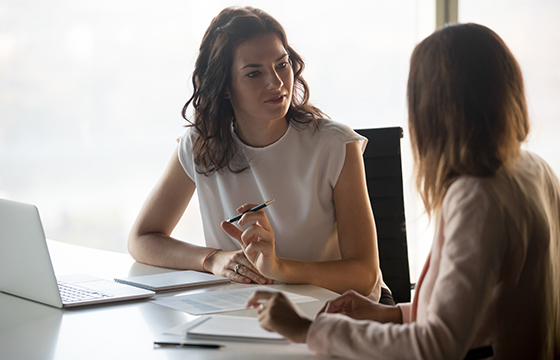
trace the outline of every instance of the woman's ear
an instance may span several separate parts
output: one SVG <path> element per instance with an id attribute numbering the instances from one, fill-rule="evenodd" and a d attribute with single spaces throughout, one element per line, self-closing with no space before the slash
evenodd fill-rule
<path id="1" fill-rule="evenodd" d="M 230 94 L 228 89 L 226 89 L 225 94 L 225 99 L 230 99 Z"/>

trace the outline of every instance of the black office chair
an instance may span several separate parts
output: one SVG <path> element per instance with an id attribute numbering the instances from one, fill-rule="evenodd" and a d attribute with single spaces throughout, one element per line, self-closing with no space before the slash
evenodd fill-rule
<path id="1" fill-rule="evenodd" d="M 400 140 L 403 136 L 403 129 L 399 127 L 392 127 L 388 128 L 360 129 L 354 131 L 369 139 L 364 155 L 364 159 L 368 190 L 371 204 L 374 213 L 377 230 L 380 265 L 385 282 L 391 290 L 396 303 L 403 302 L 409 302 L 411 297 L 411 289 L 405 220 Z"/>

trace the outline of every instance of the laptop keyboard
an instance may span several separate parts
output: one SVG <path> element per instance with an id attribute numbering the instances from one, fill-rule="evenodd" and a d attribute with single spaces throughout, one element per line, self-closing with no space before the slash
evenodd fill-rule
<path id="1" fill-rule="evenodd" d="M 63 303 L 73 303 L 82 301 L 87 300 L 98 299 L 110 297 L 110 295 L 97 291 L 58 281 L 58 285 L 61 298 Z"/>

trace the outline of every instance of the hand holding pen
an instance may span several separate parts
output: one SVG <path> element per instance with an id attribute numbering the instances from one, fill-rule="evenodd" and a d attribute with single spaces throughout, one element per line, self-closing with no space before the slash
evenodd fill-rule
<path id="1" fill-rule="evenodd" d="M 254 207 L 241 213 L 227 220 L 226 221 L 230 223 L 236 222 L 237 221 L 245 214 L 249 212 L 254 212 L 259 210 L 262 209 L 270 204 L 276 200 L 274 199 L 272 199 Z"/>
<path id="2" fill-rule="evenodd" d="M 274 232 L 267 217 L 265 211 L 260 211 L 274 200 L 271 200 L 259 205 L 245 204 L 236 210 L 242 214 L 222 222 L 221 226 L 223 230 L 240 244 L 247 258 L 264 277 L 271 278 L 275 278 L 279 265 L 279 259 L 276 255 L 275 248 L 275 241 Z M 245 225 L 247 222 L 252 224 L 242 231 L 231 223 L 238 220 L 238 225 Z M 245 269 L 242 267 L 236 269 L 241 272 Z"/>

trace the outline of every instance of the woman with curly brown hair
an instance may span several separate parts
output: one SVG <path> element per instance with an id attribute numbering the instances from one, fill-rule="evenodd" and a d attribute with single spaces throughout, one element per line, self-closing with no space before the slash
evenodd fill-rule
<path id="1" fill-rule="evenodd" d="M 309 104 L 309 89 L 302 76 L 304 63 L 300 55 L 289 45 L 283 27 L 267 13 L 250 7 L 224 9 L 212 22 L 204 35 L 192 79 L 194 93 L 183 109 L 183 116 L 191 122 L 162 178 L 146 201 L 130 234 L 129 251 L 137 261 L 160 266 L 207 271 L 241 283 L 269 283 L 274 280 L 289 283 L 310 283 L 341 293 L 353 289 L 376 300 L 380 299 L 382 282 L 379 271 L 375 224 L 367 193 L 362 154 L 367 140 L 345 125 L 328 119 L 322 111 Z M 171 233 L 197 189 L 207 247 L 200 247 L 172 238 Z M 245 213 L 236 224 L 223 221 L 271 198 L 276 201 L 264 210 Z"/>

